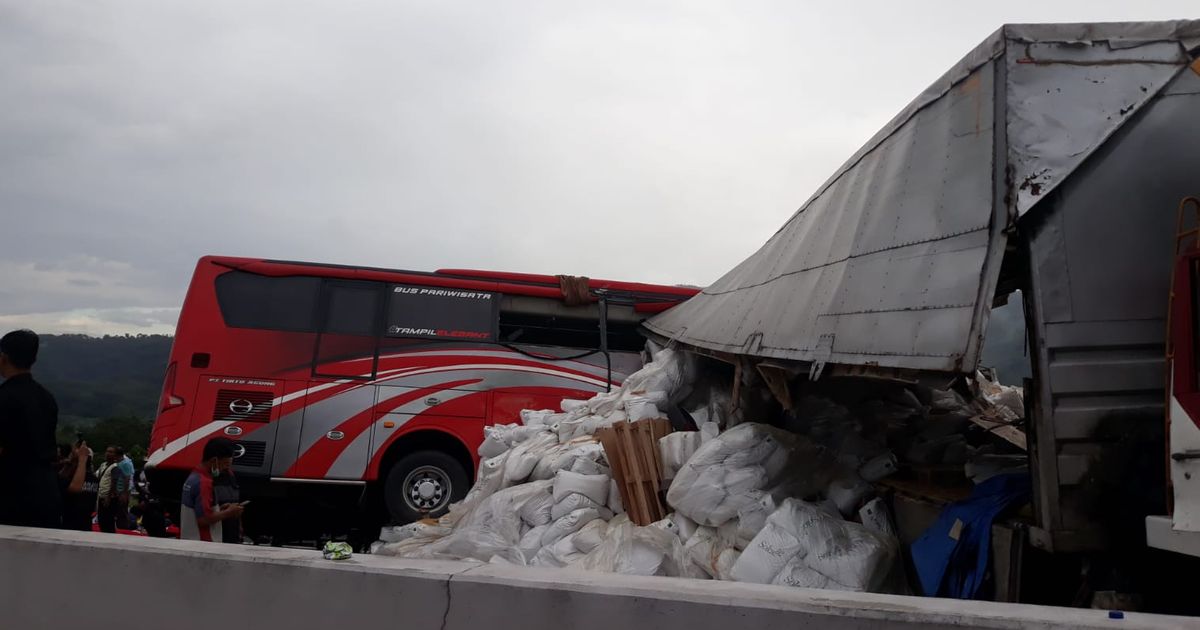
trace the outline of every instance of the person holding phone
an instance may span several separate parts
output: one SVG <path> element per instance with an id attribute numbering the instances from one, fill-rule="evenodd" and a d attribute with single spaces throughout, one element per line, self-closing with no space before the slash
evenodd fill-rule
<path id="1" fill-rule="evenodd" d="M 61 460 L 58 476 L 62 508 L 62 527 L 69 530 L 92 531 L 92 514 L 97 502 L 98 488 L 98 480 L 91 466 L 92 451 L 80 437 L 73 447 L 64 444 L 59 446 L 59 453 Z"/>
<path id="2" fill-rule="evenodd" d="M 216 437 L 209 440 L 203 448 L 202 460 L 185 481 L 182 489 L 180 527 L 182 539 L 214 542 L 240 542 L 240 518 L 245 506 L 236 502 L 220 502 L 217 497 L 227 498 L 227 490 L 216 491 L 216 480 L 223 475 L 232 475 L 232 466 L 234 454 L 234 443 L 226 437 Z M 224 531 L 227 527 L 237 533 L 237 541 L 233 540 L 232 534 L 227 538 Z"/>

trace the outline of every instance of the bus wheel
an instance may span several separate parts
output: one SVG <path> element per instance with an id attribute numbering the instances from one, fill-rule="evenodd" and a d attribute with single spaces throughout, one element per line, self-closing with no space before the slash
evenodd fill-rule
<path id="1" fill-rule="evenodd" d="M 390 470 L 385 481 L 384 492 L 385 503 L 393 522 L 402 524 L 425 518 L 435 518 L 445 513 L 451 503 L 463 499 L 469 488 L 469 478 L 462 465 L 452 456 L 443 452 L 427 450 L 414 452 L 400 458 Z"/>

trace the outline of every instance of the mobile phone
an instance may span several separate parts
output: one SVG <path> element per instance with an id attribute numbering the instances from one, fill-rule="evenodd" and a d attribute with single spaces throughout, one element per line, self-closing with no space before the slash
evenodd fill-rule
<path id="1" fill-rule="evenodd" d="M 238 505 L 244 507 L 250 503 L 251 502 L 250 500 L 246 500 L 239 503 Z"/>
<path id="2" fill-rule="evenodd" d="M 77 441 L 75 442 L 76 446 L 79 446 L 83 441 L 83 436 L 82 432 L 76 432 Z"/>

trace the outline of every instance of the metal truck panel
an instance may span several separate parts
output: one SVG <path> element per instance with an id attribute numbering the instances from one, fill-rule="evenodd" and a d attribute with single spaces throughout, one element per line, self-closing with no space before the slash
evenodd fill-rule
<path id="1" fill-rule="evenodd" d="M 1012 39 L 1007 56 L 1007 107 L 1008 162 L 1016 188 L 1017 212 L 1024 214 L 1065 179 L 1086 158 L 1190 61 L 1187 51 L 1179 41 L 1149 41 L 1135 47 L 1115 45 L 1107 41 L 1083 42 L 1020 42 Z"/>
<path id="2" fill-rule="evenodd" d="M 1097 531 L 1113 531 L 1121 517 L 1160 511 L 1164 506 L 1161 488 L 1165 319 L 1169 273 L 1173 259 L 1176 210 L 1180 198 L 1195 192 L 1200 166 L 1200 75 L 1189 71 L 1180 74 L 1083 163 L 1019 225 L 1029 251 L 1031 341 L 1036 378 L 1034 425 L 1035 503 L 1047 546 L 1064 551 L 1095 545 Z"/>
<path id="3" fill-rule="evenodd" d="M 1191 61 L 1187 51 L 1200 44 L 1200 20 L 1175 22 L 1004 26 L 914 100 L 832 175 L 762 248 L 691 300 L 646 324 L 655 333 L 698 348 L 766 358 L 969 373 L 976 366 L 1010 225 L 1032 209 L 1123 127 Z M 1064 284 L 1043 284 L 1046 313 L 1072 322 Z"/>
<path id="4" fill-rule="evenodd" d="M 768 357 L 941 370 L 960 370 L 989 252 L 1003 245 L 989 234 L 993 212 L 993 181 L 990 170 L 971 166 L 992 163 L 995 69 L 989 62 L 916 113 L 793 217 L 761 250 L 695 298 L 647 324 L 655 332 L 713 350 Z"/>

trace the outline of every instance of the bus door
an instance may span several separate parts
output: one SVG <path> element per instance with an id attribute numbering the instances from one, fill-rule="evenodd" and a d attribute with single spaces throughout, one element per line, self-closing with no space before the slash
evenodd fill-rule
<path id="1" fill-rule="evenodd" d="M 362 479 L 368 457 L 375 400 L 374 380 L 376 376 L 380 335 L 383 325 L 383 285 L 379 283 L 325 280 L 322 291 L 318 332 L 314 348 L 311 379 L 308 384 L 299 435 L 293 433 L 286 438 L 295 441 L 289 446 L 297 455 L 293 464 L 275 474 L 279 476 L 314 479 L 347 480 Z"/>
<path id="2" fill-rule="evenodd" d="M 203 375 L 199 382 L 192 426 L 196 428 L 207 427 L 212 430 L 204 432 L 193 432 L 193 440 L 205 442 L 213 437 L 223 436 L 235 441 L 234 469 L 236 474 L 250 476 L 265 476 L 270 473 L 276 438 L 278 407 L 273 402 L 283 395 L 284 382 L 278 380 L 210 375 Z"/>

